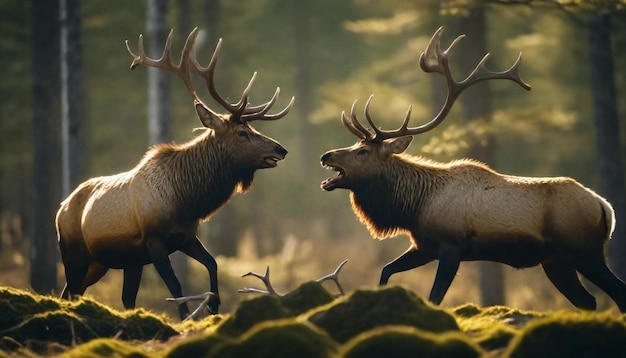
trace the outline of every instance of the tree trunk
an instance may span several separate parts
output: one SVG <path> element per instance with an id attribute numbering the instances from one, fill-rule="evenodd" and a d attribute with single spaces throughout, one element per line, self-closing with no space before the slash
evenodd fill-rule
<path id="1" fill-rule="evenodd" d="M 84 119 L 83 102 L 83 84 L 81 28 L 81 9 L 79 0 L 61 0 L 61 72 L 62 120 L 63 190 L 63 197 L 67 196 L 79 183 L 83 176 L 83 125 Z"/>
<path id="2" fill-rule="evenodd" d="M 148 125 L 150 145 L 173 141 L 172 128 L 171 74 L 170 73 L 157 68 L 148 67 Z M 168 33 L 167 20 L 167 0 L 148 0 L 147 13 L 147 35 L 149 56 L 159 59 L 163 51 Z M 187 256 L 179 252 L 174 252 L 171 256 L 172 265 L 183 289 L 189 287 L 189 273 Z M 181 35 L 186 37 L 186 33 Z"/>
<path id="3" fill-rule="evenodd" d="M 32 57 L 33 79 L 33 196 L 32 228 L 29 257 L 31 266 L 30 281 L 32 288 L 39 293 L 49 293 L 57 289 L 57 263 L 59 258 L 54 220 L 61 198 L 61 171 L 58 165 L 61 161 L 60 89 L 60 53 L 59 49 L 60 37 L 59 6 L 58 1 L 44 0 L 34 0 L 32 4 L 33 48 Z"/>
<path id="4" fill-rule="evenodd" d="M 478 7 L 470 10 L 469 15 L 459 19 L 458 26 L 467 36 L 460 43 L 454 54 L 461 73 L 465 76 L 470 73 L 481 58 L 487 53 L 486 38 L 487 33 L 485 16 L 482 8 Z M 505 304 L 505 299 L 503 275 L 501 264 L 490 262 L 482 261 L 477 263 L 479 278 L 479 283 L 481 299 L 481 305 L 486 306 Z M 476 85 L 464 92 L 459 99 L 462 105 L 462 117 L 464 121 L 481 120 L 490 121 L 492 107 L 490 86 L 488 81 Z M 468 157 L 481 161 L 489 165 L 493 165 L 494 138 L 490 136 L 480 143 L 474 141 L 467 153 Z"/>
<path id="5" fill-rule="evenodd" d="M 608 257 L 610 266 L 620 278 L 626 279 L 626 227 L 626 189 L 625 189 L 619 138 L 619 120 L 617 111 L 616 88 L 614 76 L 613 53 L 611 45 L 611 18 L 609 14 L 598 14 L 588 18 L 586 24 L 591 77 L 591 85 L 593 96 L 593 112 L 596 138 L 597 162 L 602 192 L 614 207 L 617 221 L 616 229 L 612 239 L 609 243 Z"/>

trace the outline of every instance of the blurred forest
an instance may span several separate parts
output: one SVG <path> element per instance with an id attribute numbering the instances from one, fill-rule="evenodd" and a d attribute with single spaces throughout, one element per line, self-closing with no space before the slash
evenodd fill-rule
<path id="1" fill-rule="evenodd" d="M 224 39 L 216 72 L 218 91 L 231 100 L 237 99 L 254 71 L 259 71 L 251 96 L 252 105 L 267 101 L 278 85 L 282 91 L 275 108 L 283 108 L 294 95 L 296 105 L 284 119 L 253 125 L 285 146 L 290 153 L 277 168 L 257 172 L 252 192 L 237 196 L 200 229 L 201 239 L 219 262 L 223 310 L 228 311 L 240 298 L 235 290 L 258 283 L 240 276 L 249 271 L 261 272 L 270 264 L 274 288 L 282 292 L 332 271 L 344 259 L 350 260 L 341 275 L 344 286 L 352 289 L 377 284 L 382 266 L 408 248 L 407 238 L 374 241 L 353 214 L 346 191 L 322 192 L 318 184 L 330 174 L 318 164 L 320 155 L 329 149 L 351 145 L 356 139 L 340 124 L 340 112 L 349 110 L 354 98 L 362 105 L 371 93 L 376 94 L 370 111 L 383 128 L 397 128 L 409 105 L 413 105 L 412 126 L 427 121 L 439 107 L 444 88 L 419 69 L 418 58 L 436 28 L 446 26 L 443 43 L 447 45 L 459 34 L 468 34 L 464 42 L 485 35 L 489 70 L 506 70 L 522 51 L 521 77 L 534 88 L 528 93 L 509 81 L 493 81 L 488 118 L 469 118 L 461 113 L 468 102 L 459 102 L 440 127 L 415 139 L 408 152 L 442 161 L 474 155 L 472 149 L 490 147 L 489 164 L 501 173 L 529 176 L 570 176 L 604 195 L 613 188 L 623 186 L 623 171 L 626 149 L 626 71 L 626 18 L 622 1 L 510 1 L 238 0 L 171 0 L 166 2 L 166 26 L 174 30 L 173 53 L 178 54 L 190 30 L 196 26 L 202 31 L 198 48 L 199 63 L 207 64 L 218 38 Z M 54 209 L 63 198 L 59 178 L 63 166 L 60 147 L 42 148 L 54 176 L 42 173 L 34 155 L 39 137 L 59 144 L 61 111 L 60 99 L 49 116 L 59 129 L 51 130 L 36 112 L 53 99 L 36 97 L 35 82 L 53 83 L 59 79 L 42 78 L 35 69 L 52 60 L 38 54 L 32 38 L 37 10 L 45 2 L 0 0 L 0 285 L 41 290 L 31 282 L 33 269 L 42 268 L 32 239 L 38 235 L 56 249 L 54 213 L 46 217 L 33 216 L 42 194 L 33 188 L 36 181 L 48 182 Z M 145 67 L 130 71 L 131 59 L 124 45 L 126 38 L 135 49 L 138 36 L 147 29 L 147 5 L 143 1 L 80 1 L 82 61 L 82 137 L 79 160 L 83 163 L 79 180 L 126 171 L 136 165 L 150 144 L 148 130 L 149 102 Z M 613 133 L 618 141 L 610 157 L 599 158 L 589 40 L 590 24 L 596 19 L 608 26 L 617 109 Z M 539 267 L 520 271 L 502 266 L 506 304 L 529 309 L 552 309 L 572 307 L 551 285 Z M 177 77 L 171 76 L 171 139 L 179 143 L 194 137 L 193 129 L 200 126 L 188 94 Z M 475 263 L 463 263 L 443 305 L 480 302 L 479 273 Z M 145 270 L 137 305 L 175 313 L 163 300 L 170 295 L 151 267 Z M 87 294 L 115 307 L 121 308 L 121 272 L 110 271 L 102 281 L 87 290 Z M 437 263 L 394 276 L 392 282 L 409 286 L 422 296 L 428 296 Z M 178 275 L 187 294 L 208 291 L 208 275 L 201 265 L 183 261 L 185 275 Z M 57 252 L 44 252 L 55 259 L 55 270 L 43 269 L 56 279 L 44 293 L 59 293 L 65 282 Z M 460 48 L 451 55 L 458 67 L 457 80 L 467 75 L 461 62 L 478 63 Z M 600 159 L 605 159 L 622 180 L 607 188 Z M 473 33 L 468 20 L 478 12 L 484 20 L 484 34 Z M 222 111 L 205 90 L 199 95 L 218 112 Z M 460 96 L 470 96 L 479 86 Z M 616 234 L 613 241 L 626 242 Z"/>

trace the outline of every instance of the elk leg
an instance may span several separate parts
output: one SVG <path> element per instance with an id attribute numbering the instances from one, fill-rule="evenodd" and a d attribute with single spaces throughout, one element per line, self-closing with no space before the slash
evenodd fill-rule
<path id="1" fill-rule="evenodd" d="M 182 297 L 182 289 L 180 283 L 175 274 L 168 256 L 169 254 L 164 242 L 158 237 L 148 237 L 144 240 L 153 264 L 159 275 L 166 285 L 173 298 Z M 178 309 L 181 320 L 187 317 L 190 312 L 186 303 L 178 305 Z"/>
<path id="2" fill-rule="evenodd" d="M 126 309 L 130 309 L 135 308 L 136 304 L 136 299 L 139 288 L 143 270 L 143 266 L 134 266 L 132 267 L 128 267 L 124 269 L 124 273 L 122 295 L 122 300 L 123 304 Z"/>
<path id="3" fill-rule="evenodd" d="M 605 292 L 614 300 L 622 313 L 626 313 L 626 285 L 611 272 L 605 264 L 603 254 L 598 258 L 593 258 L 587 261 L 581 262 L 578 263 L 577 268 L 580 273 Z"/>
<path id="4" fill-rule="evenodd" d="M 200 263 L 208 270 L 210 282 L 210 291 L 216 295 L 211 298 L 208 305 L 212 313 L 217 313 L 219 308 L 220 303 L 218 287 L 217 264 L 213 256 L 208 251 L 197 237 L 190 240 L 183 246 L 179 250 Z"/>
<path id="5" fill-rule="evenodd" d="M 381 273 L 381 277 L 378 285 L 386 285 L 390 277 L 397 272 L 402 272 L 421 266 L 434 260 L 436 258 L 426 251 L 418 249 L 412 246 L 400 256 L 385 265 Z"/>
<path id="6" fill-rule="evenodd" d="M 440 304 L 451 284 L 456 274 L 460 264 L 461 252 L 457 247 L 449 247 L 440 249 L 438 268 L 435 279 L 429 298 L 432 303 Z"/>
<path id="7" fill-rule="evenodd" d="M 108 270 L 108 268 L 104 266 L 97 262 L 91 262 L 88 267 L 87 272 L 85 276 L 79 291 L 78 294 L 82 295 L 88 287 L 94 284 L 100 280 L 104 276 Z"/>
<path id="8" fill-rule="evenodd" d="M 596 300 L 582 285 L 575 269 L 571 261 L 561 257 L 554 257 L 542 262 L 541 265 L 547 276 L 557 289 L 575 306 L 581 309 L 592 310 L 596 310 Z"/>

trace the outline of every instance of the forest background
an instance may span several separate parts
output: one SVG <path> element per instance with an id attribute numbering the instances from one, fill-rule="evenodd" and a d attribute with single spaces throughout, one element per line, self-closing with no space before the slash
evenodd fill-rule
<path id="1" fill-rule="evenodd" d="M 282 94 L 274 108 L 282 108 L 294 94 L 297 100 L 289 115 L 276 122 L 254 124 L 260 131 L 276 139 L 290 151 L 278 168 L 258 172 L 252 192 L 237 196 L 200 229 L 201 239 L 218 260 L 223 309 L 228 312 L 241 298 L 236 289 L 256 284 L 240 276 L 249 271 L 263 272 L 269 264 L 275 289 L 284 292 L 332 271 L 341 260 L 349 260 L 340 278 L 347 289 L 376 286 L 383 265 L 402 253 L 410 243 L 403 237 L 381 241 L 373 240 L 351 211 L 347 191 L 322 192 L 318 184 L 330 174 L 319 165 L 319 156 L 329 149 L 351 145 L 356 139 L 340 124 L 340 112 L 349 110 L 354 98 L 363 104 L 370 94 L 376 94 L 371 111 L 382 128 L 397 128 L 408 106 L 413 105 L 412 126 L 427 121 L 439 107 L 445 91 L 440 80 L 419 70 L 418 59 L 435 29 L 445 25 L 444 45 L 460 34 L 468 35 L 452 55 L 458 80 L 488 51 L 492 54 L 486 66 L 492 70 L 506 70 L 522 51 L 521 77 L 534 88 L 528 93 L 507 80 L 481 84 L 463 94 L 450 115 L 436 130 L 416 137 L 408 152 L 441 161 L 467 157 L 483 160 L 502 173 L 529 176 L 570 176 L 607 197 L 617 210 L 618 227 L 608 251 L 613 269 L 626 278 L 626 236 L 624 226 L 624 160 L 625 110 L 626 18 L 622 1 L 473 1 L 275 0 L 79 1 L 0 1 L 0 281 L 0 285 L 32 289 L 41 293 L 58 294 L 64 283 L 53 219 L 60 202 L 77 183 L 89 177 L 113 174 L 131 169 L 151 144 L 160 141 L 184 142 L 194 136 L 193 129 L 199 126 L 190 98 L 177 78 L 170 74 L 165 136 L 159 140 L 150 131 L 154 109 L 148 94 L 148 72 L 143 68 L 130 71 L 131 58 L 124 45 L 126 38 L 134 48 L 139 34 L 147 34 L 156 22 L 174 30 L 173 54 L 179 52 L 190 29 L 198 25 L 202 32 L 198 48 L 200 63 L 207 64 L 218 38 L 224 38 L 216 73 L 218 90 L 227 98 L 236 99 L 254 71 L 259 72 L 251 97 L 252 104 L 265 102 L 279 85 Z M 463 263 L 443 304 L 450 306 L 467 302 L 506 304 L 524 309 L 554 309 L 571 307 L 537 267 L 520 271 L 506 266 Z M 78 75 L 72 93 L 78 93 L 77 122 L 66 131 L 76 140 L 77 156 L 70 159 L 72 178 L 64 180 L 63 123 L 68 107 L 61 80 L 69 73 Z M 151 266 L 145 270 L 137 305 L 176 315 L 164 300 L 169 294 Z M 205 268 L 174 253 L 175 269 L 187 295 L 209 290 Z M 78 18 L 77 62 L 62 62 L 58 16 L 63 8 Z M 121 272 L 110 271 L 101 282 L 87 289 L 87 295 L 121 309 Z M 426 297 L 433 282 L 436 262 L 391 278 Z M 160 6 L 161 20 L 153 18 L 149 9 Z M 52 19 L 52 31 L 40 30 L 46 19 Z M 204 90 L 200 97 L 221 111 Z M 161 43 L 147 50 L 159 55 L 165 40 Z M 601 308 L 612 308 L 608 298 L 600 299 Z M 62 63 L 72 64 L 61 72 Z"/>

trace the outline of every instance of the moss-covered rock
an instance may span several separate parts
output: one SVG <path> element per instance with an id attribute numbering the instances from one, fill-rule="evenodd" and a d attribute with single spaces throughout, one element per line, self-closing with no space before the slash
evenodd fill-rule
<path id="1" fill-rule="evenodd" d="M 141 358 L 152 356 L 131 343 L 109 338 L 103 338 L 101 339 L 95 339 L 68 351 L 59 356 L 61 358 L 89 358 L 112 357 Z"/>
<path id="2" fill-rule="evenodd" d="M 342 357 L 351 358 L 383 357 L 388 358 L 421 357 L 425 358 L 434 357 L 476 358 L 482 356 L 482 350 L 466 336 L 459 332 L 433 333 L 406 326 L 388 326 L 374 329 L 358 335 L 346 343 L 342 349 Z"/>
<path id="3" fill-rule="evenodd" d="M 209 356 L 224 358 L 234 357 L 279 358 L 326 358 L 335 354 L 337 350 L 336 343 L 323 332 L 315 327 L 305 323 L 299 323 L 292 319 L 286 320 L 265 322 L 256 326 L 236 340 L 226 342 L 216 347 Z"/>
<path id="4" fill-rule="evenodd" d="M 380 289 L 356 291 L 350 295 L 337 300 L 310 313 L 308 320 L 328 333 L 337 341 L 342 343 L 359 334 L 380 326 L 395 325 L 405 325 L 432 332 L 458 331 L 459 328 L 453 316 L 442 310 L 427 303 L 410 291 L 397 286 L 391 286 Z"/>
<path id="5" fill-rule="evenodd" d="M 3 342 L 0 347 L 10 351 L 20 349 L 24 347 L 37 347 L 42 346 L 36 342 L 45 342 L 49 344 L 59 344 L 67 346 L 84 343 L 97 338 L 108 337 L 115 337 L 131 340 L 165 340 L 178 334 L 162 317 L 151 314 L 142 310 L 135 310 L 122 313 L 116 311 L 87 298 L 81 298 L 74 301 L 70 301 L 39 295 L 16 289 L 2 288 L 0 292 L 0 320 L 2 324 L 0 328 L 0 336 Z"/>
<path id="6" fill-rule="evenodd" d="M 217 327 L 216 332 L 223 335 L 235 337 L 243 333 L 259 323 L 269 320 L 275 320 L 285 318 L 291 314 L 283 307 L 278 298 L 265 295 L 241 302 L 237 309 Z"/>
<path id="7" fill-rule="evenodd" d="M 534 358 L 549 357 L 601 357 L 605 358 L 614 357 L 626 357 L 626 327 L 623 316 L 617 316 L 606 313 L 580 312 L 575 313 L 569 312 L 559 312 L 544 318 L 539 318 L 528 323 L 521 332 L 514 338 L 503 356 L 511 358 L 519 358 L 530 357 Z"/>
<path id="8" fill-rule="evenodd" d="M 288 310 L 291 315 L 295 316 L 306 312 L 312 309 L 332 302 L 334 298 L 319 282 L 311 281 L 301 285 L 295 290 L 280 298 L 280 301 L 284 308 Z"/>
<path id="9" fill-rule="evenodd" d="M 212 357 L 211 352 L 219 345 L 229 340 L 230 338 L 214 333 L 202 334 L 176 342 L 165 352 L 164 357 L 171 358 L 207 357 Z"/>

